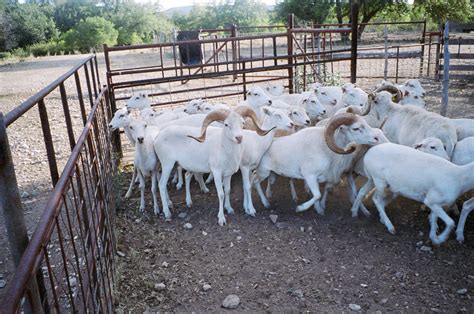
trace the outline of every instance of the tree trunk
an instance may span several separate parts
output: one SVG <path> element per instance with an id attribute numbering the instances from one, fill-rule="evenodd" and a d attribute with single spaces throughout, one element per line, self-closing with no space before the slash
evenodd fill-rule
<path id="1" fill-rule="evenodd" d="M 336 0 L 336 15 L 339 26 L 339 28 L 341 28 L 343 27 L 342 23 L 343 25 L 342 7 L 341 0 Z M 343 42 L 347 42 L 349 39 L 349 34 L 347 33 L 341 33 L 341 41 Z"/>

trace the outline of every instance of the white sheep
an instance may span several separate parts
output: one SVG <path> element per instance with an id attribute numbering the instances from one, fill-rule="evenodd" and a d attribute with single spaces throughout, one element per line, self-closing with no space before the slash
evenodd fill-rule
<path id="1" fill-rule="evenodd" d="M 246 100 L 239 103 L 240 106 L 245 105 L 243 106 L 248 106 L 253 109 L 256 113 L 259 120 L 261 119 L 260 114 L 260 107 L 264 106 L 268 106 L 272 104 L 272 100 L 271 99 L 261 87 L 257 86 L 255 86 L 248 90 L 246 94 Z"/>
<path id="2" fill-rule="evenodd" d="M 145 108 L 149 108 L 151 105 L 151 103 L 149 99 L 147 94 L 143 92 L 136 92 L 132 94 L 132 95 L 128 100 L 125 106 L 129 109 L 136 109 L 141 110 Z"/>
<path id="3" fill-rule="evenodd" d="M 135 140 L 129 127 L 129 126 L 133 119 L 130 115 L 130 110 L 126 108 L 121 108 L 116 111 L 112 119 L 109 124 L 109 128 L 113 131 L 120 128 L 123 128 L 126 135 L 130 143 L 135 147 Z M 125 195 L 125 198 L 129 198 L 132 192 L 134 184 L 137 178 L 137 171 L 135 167 L 134 167 L 131 181 L 128 189 Z"/>
<path id="4" fill-rule="evenodd" d="M 157 195 L 156 186 L 158 173 L 157 166 L 157 157 L 154 152 L 153 142 L 159 132 L 158 128 L 152 126 L 148 126 L 145 121 L 137 120 L 132 120 L 128 127 L 135 141 L 134 166 L 137 171 L 138 178 L 140 183 L 139 187 L 141 192 L 140 205 L 139 209 L 142 213 L 145 208 L 145 201 L 144 197 L 145 185 L 145 177 L 150 176 L 152 182 L 151 189 L 153 197 L 154 212 L 157 216 L 159 212 L 159 207 L 157 199 Z"/>
<path id="5" fill-rule="evenodd" d="M 458 137 L 458 141 L 468 137 L 474 137 L 474 119 L 462 118 L 458 118 L 460 119 L 451 119 L 451 121 L 453 125 L 456 129 L 457 137 Z"/>
<path id="6" fill-rule="evenodd" d="M 416 149 L 442 158 L 448 160 L 457 165 L 465 165 L 469 163 L 474 162 L 474 137 L 469 137 L 457 142 L 451 158 L 450 159 L 443 145 L 443 144 L 438 138 L 430 137 L 416 143 L 413 147 Z"/>
<path id="7" fill-rule="evenodd" d="M 281 84 L 268 84 L 268 85 L 264 87 L 264 91 L 271 97 L 276 97 L 281 96 L 285 94 L 285 87 Z"/>
<path id="8" fill-rule="evenodd" d="M 395 234 L 395 229 L 385 212 L 386 198 L 386 190 L 390 191 L 395 197 L 399 194 L 410 199 L 421 202 L 431 209 L 430 222 L 430 238 L 433 243 L 438 245 L 446 241 L 454 225 L 454 221 L 447 215 L 443 208 L 451 206 L 460 195 L 474 188 L 474 163 L 462 166 L 458 166 L 446 160 L 417 150 L 409 147 L 392 143 L 385 143 L 371 148 L 366 154 L 363 161 L 366 174 L 369 179 L 360 190 L 352 208 L 353 213 L 356 213 L 359 204 L 370 189 L 375 186 L 375 192 L 372 198 L 380 215 L 381 222 L 385 225 L 390 233 Z M 464 203 L 462 215 L 464 219 L 472 208 L 473 199 Z M 437 217 L 442 219 L 446 226 L 442 234 L 438 235 Z M 458 241 L 463 241 L 463 228 L 464 224 L 460 222 L 457 232 Z"/>
<path id="9" fill-rule="evenodd" d="M 371 126 L 379 127 L 385 121 L 383 130 L 388 139 L 392 142 L 408 146 L 411 146 L 425 138 L 430 137 L 438 137 L 443 143 L 449 156 L 452 155 L 457 139 L 456 130 L 452 125 L 450 119 L 414 106 L 404 106 L 392 102 L 392 95 L 386 91 L 382 91 L 369 95 L 369 111 L 368 115 L 364 117 Z"/>
<path id="10" fill-rule="evenodd" d="M 259 136 L 256 132 L 248 130 L 243 130 L 243 152 L 240 164 L 240 170 L 242 175 L 242 179 L 244 195 L 243 206 L 246 214 L 254 216 L 256 212 L 252 200 L 250 175 L 252 170 L 256 169 L 262 157 L 271 145 L 276 129 L 288 130 L 293 128 L 293 124 L 289 117 L 285 109 L 281 109 L 265 106 L 261 108 L 262 112 L 261 116 L 263 117 L 261 124 L 263 129 L 272 130 L 264 136 Z"/>
<path id="11" fill-rule="evenodd" d="M 236 107 L 237 112 L 226 110 L 215 110 L 208 114 L 201 128 L 201 135 L 197 137 L 192 136 L 199 132 L 198 128 L 179 126 L 170 126 L 162 130 L 155 140 L 154 148 L 162 166 L 162 175 L 159 182 L 160 194 L 162 199 L 165 218 L 172 218 L 166 201 L 169 197 L 166 186 L 169 176 L 176 162 L 180 164 L 182 168 L 195 173 L 205 173 L 212 172 L 219 200 L 218 223 L 223 226 L 226 222 L 223 210 L 224 206 L 229 214 L 233 212 L 230 202 L 231 177 L 239 168 L 242 155 L 243 145 L 241 145 L 243 136 L 242 127 L 244 123 L 243 117 L 249 117 L 254 120 L 257 126 L 255 112 L 246 106 Z M 224 127 L 220 128 L 207 127 L 214 121 L 223 121 Z M 264 135 L 268 133 L 258 128 L 259 135 Z"/>
<path id="12" fill-rule="evenodd" d="M 321 196 L 319 188 L 319 183 L 337 184 L 340 180 L 342 174 L 352 167 L 356 154 L 352 154 L 356 149 L 360 149 L 358 144 L 376 145 L 380 141 L 375 132 L 362 118 L 353 114 L 343 114 L 333 117 L 326 128 L 316 127 L 307 128 L 288 136 L 275 139 L 263 157 L 256 171 L 255 184 L 257 191 L 264 206 L 269 207 L 269 203 L 260 186 L 260 182 L 267 178 L 271 172 L 291 178 L 304 179 L 313 196 L 309 201 L 297 206 L 297 212 L 306 210 L 313 205 L 318 213 L 323 214 L 324 210 L 318 202 Z"/>

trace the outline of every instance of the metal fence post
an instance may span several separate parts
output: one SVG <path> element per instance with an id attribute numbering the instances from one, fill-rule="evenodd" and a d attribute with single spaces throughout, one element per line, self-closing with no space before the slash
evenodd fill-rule
<path id="1" fill-rule="evenodd" d="M 19 191 L 11 153 L 8 138 L 6 131 L 6 125 L 2 111 L 0 112 L 0 208 L 3 212 L 9 244 L 15 267 L 17 267 L 28 244 L 28 235 Z M 31 297 L 28 311 L 42 313 L 41 300 L 36 280 L 32 280 L 29 286 Z"/>
<path id="2" fill-rule="evenodd" d="M 426 19 L 423 24 L 423 31 L 422 36 L 420 41 L 421 45 L 421 49 L 420 64 L 419 76 L 422 76 L 423 72 L 424 60 L 425 47 L 426 35 Z"/>
<path id="3" fill-rule="evenodd" d="M 232 43 L 231 41 L 232 55 L 232 60 L 233 62 L 232 67 L 234 72 L 233 77 L 233 81 L 235 81 L 237 80 L 238 76 L 236 73 L 237 67 L 237 62 L 236 64 L 237 58 L 237 50 L 236 39 L 235 39 L 237 36 L 237 26 L 234 24 L 232 24 L 231 29 L 231 33 L 230 37 L 233 38 Z"/>
<path id="4" fill-rule="evenodd" d="M 293 70 L 294 72 L 293 65 L 293 35 L 292 30 L 294 26 L 294 15 L 292 12 L 288 17 L 287 41 L 288 67 L 289 92 L 291 95 L 294 91 L 294 83 L 293 81 L 294 77 Z"/>
<path id="5" fill-rule="evenodd" d="M 446 116 L 448 104 L 448 99 L 449 77 L 449 66 L 450 62 L 449 41 L 449 24 L 448 20 L 445 24 L 444 35 L 443 39 L 444 49 L 443 75 L 442 90 L 442 100 L 440 112 L 441 115 Z"/>
<path id="6" fill-rule="evenodd" d="M 110 105 L 110 110 L 112 117 L 116 110 L 117 110 L 116 105 L 112 79 L 111 74 L 110 58 L 107 44 L 103 45 L 104 56 L 106 67 L 106 75 L 108 94 L 109 100 L 108 105 Z M 120 134 L 118 130 L 115 130 L 112 135 L 112 140 L 113 148 L 119 159 L 123 157 L 123 154 L 121 144 Z"/>
<path id="7" fill-rule="evenodd" d="M 387 80 L 388 70 L 388 30 L 387 25 L 385 25 L 384 30 L 384 78 L 385 82 Z"/>
<path id="8" fill-rule="evenodd" d="M 358 19 L 359 5 L 358 0 L 353 0 L 351 7 L 351 40 L 351 83 L 356 83 L 357 71 L 357 51 L 358 29 Z"/>

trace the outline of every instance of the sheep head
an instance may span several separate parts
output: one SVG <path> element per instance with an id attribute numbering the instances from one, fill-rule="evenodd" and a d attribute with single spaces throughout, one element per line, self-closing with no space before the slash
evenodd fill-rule
<path id="1" fill-rule="evenodd" d="M 244 118 L 249 117 L 255 126 L 256 130 L 256 131 L 258 135 L 263 136 L 269 133 L 269 132 L 275 128 L 273 128 L 269 130 L 263 130 L 260 125 L 257 118 L 255 111 L 251 108 L 247 106 L 239 106 L 233 110 L 237 113 L 239 114 Z"/>
<path id="2" fill-rule="evenodd" d="M 228 117 L 231 112 L 230 110 L 222 109 L 218 109 L 209 113 L 205 118 L 202 124 L 201 130 L 201 134 L 199 137 L 195 137 L 190 135 L 187 136 L 191 138 L 192 138 L 199 142 L 204 142 L 206 138 L 206 132 L 208 127 L 212 122 L 217 121 L 223 122 Z"/>

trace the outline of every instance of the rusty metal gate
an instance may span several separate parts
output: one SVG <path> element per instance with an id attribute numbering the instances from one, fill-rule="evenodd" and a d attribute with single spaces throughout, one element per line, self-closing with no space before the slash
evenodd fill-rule
<path id="1" fill-rule="evenodd" d="M 0 188 L 0 204 L 6 217 L 9 236 L 17 267 L 1 305 L 0 313 L 28 312 L 38 313 L 47 312 L 113 312 L 113 292 L 114 256 L 115 252 L 113 174 L 116 172 L 107 121 L 111 116 L 107 89 L 101 87 L 96 55 L 85 59 L 72 69 L 38 93 L 4 116 L 0 112 L 0 185 L 9 189 Z M 23 213 L 5 129 L 33 107 L 38 108 L 53 188 L 34 232 L 25 250 L 23 246 L 28 241 L 25 227 L 20 228 Z M 71 154 L 61 173 L 55 158 L 55 148 L 51 133 L 47 110 L 49 104 L 47 96 L 58 89 L 61 97 Z M 83 129 L 79 136 L 75 137 L 68 100 L 78 99 Z M 75 91 L 68 96 L 64 83 L 72 77 Z"/>

